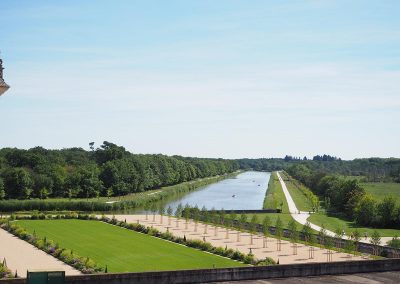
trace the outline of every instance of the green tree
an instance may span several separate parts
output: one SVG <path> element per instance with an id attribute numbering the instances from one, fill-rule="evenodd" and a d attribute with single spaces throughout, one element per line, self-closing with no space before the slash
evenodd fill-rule
<path id="1" fill-rule="evenodd" d="M 277 251 L 281 251 L 281 240 L 283 236 L 283 225 L 281 220 L 279 216 L 278 217 L 275 224 L 275 234 L 277 238 Z"/>
<path id="2" fill-rule="evenodd" d="M 173 210 L 171 206 L 168 206 L 167 210 L 168 220 L 168 224 L 170 227 L 171 223 L 171 217 L 173 213 Z"/>
<path id="3" fill-rule="evenodd" d="M 366 195 L 362 197 L 358 205 L 356 206 L 355 211 L 355 219 L 358 224 L 365 225 L 367 226 L 373 224 L 375 220 L 374 219 L 376 215 L 377 217 L 377 208 L 376 201 L 371 195 L 367 194 Z"/>
<path id="4" fill-rule="evenodd" d="M 359 231 L 356 228 L 356 230 L 352 232 L 351 237 L 354 242 L 354 247 L 355 251 L 358 251 L 358 245 L 361 239 L 361 235 Z"/>
<path id="5" fill-rule="evenodd" d="M 43 187 L 45 188 L 41 188 L 39 192 L 39 198 L 42 199 L 47 199 L 49 195 L 49 190 L 48 192 L 47 188 Z"/>
<path id="6" fill-rule="evenodd" d="M 337 227 L 335 230 L 335 237 L 336 243 L 336 247 L 340 249 L 341 247 L 341 245 L 342 239 L 344 235 L 344 231 L 341 227 Z"/>
<path id="7" fill-rule="evenodd" d="M 114 192 L 112 188 L 111 187 L 107 189 L 106 193 L 106 197 L 111 198 L 114 194 Z"/>
<path id="8" fill-rule="evenodd" d="M 176 223 L 176 227 L 179 227 L 179 220 L 182 216 L 183 207 L 181 203 L 179 203 L 175 211 Z"/>
<path id="9" fill-rule="evenodd" d="M 208 224 L 210 221 L 210 215 L 207 209 L 203 206 L 202 210 L 203 214 L 202 212 L 202 217 L 204 224 L 204 232 L 202 233 L 207 234 L 208 232 Z"/>
<path id="10" fill-rule="evenodd" d="M 160 222 L 162 225 L 163 221 L 163 216 L 165 213 L 165 209 L 164 205 L 160 204 L 159 209 L 158 207 L 158 212 L 160 216 Z"/>
<path id="11" fill-rule="evenodd" d="M 324 245 L 325 239 L 327 235 L 327 232 L 323 223 L 321 226 L 321 228 L 318 234 L 320 243 L 321 248 Z"/>
<path id="12" fill-rule="evenodd" d="M 241 241 L 240 240 L 240 232 L 243 231 L 246 225 L 247 219 L 247 215 L 243 213 L 242 212 L 237 222 L 237 242 Z"/>
<path id="13" fill-rule="evenodd" d="M 310 223 L 307 221 L 303 226 L 302 231 L 302 235 L 303 233 L 304 238 L 307 243 L 310 242 L 312 235 L 312 229 Z"/>
<path id="14" fill-rule="evenodd" d="M 297 248 L 298 234 L 296 221 L 292 219 L 288 224 L 289 236 L 292 243 L 293 250 L 293 254 L 296 255 L 297 255 Z"/>
<path id="15" fill-rule="evenodd" d="M 143 208 L 145 212 L 145 217 L 146 215 L 145 219 L 148 220 L 148 211 L 150 210 L 150 206 L 148 202 L 147 201 L 144 205 L 144 208 Z"/>
<path id="16" fill-rule="evenodd" d="M 379 246 L 381 242 L 381 237 L 378 231 L 376 230 L 375 229 L 371 237 L 370 243 L 374 246 L 373 253 L 375 255 L 379 255 Z"/>
<path id="17" fill-rule="evenodd" d="M 220 222 L 221 218 L 220 220 L 221 215 L 219 213 L 215 212 L 214 212 L 213 216 L 213 220 L 212 221 L 214 225 L 214 236 L 218 236 L 218 225 L 221 221 Z"/>
<path id="18" fill-rule="evenodd" d="M 153 222 L 155 222 L 155 218 L 157 211 L 157 205 L 154 203 L 152 203 L 151 208 L 151 210 L 153 214 Z"/>
<path id="19" fill-rule="evenodd" d="M 332 261 L 332 255 L 333 241 L 332 237 L 328 236 L 325 237 L 325 241 L 324 243 L 325 247 L 327 250 L 327 260 L 328 262 Z"/>
<path id="20" fill-rule="evenodd" d="M 187 231 L 188 227 L 188 223 L 190 218 L 190 208 L 188 204 L 186 204 L 183 210 L 183 216 L 185 220 L 185 228 Z"/>
<path id="21" fill-rule="evenodd" d="M 266 215 L 263 220 L 262 224 L 263 228 L 263 237 L 264 235 L 263 242 L 263 246 L 264 248 L 268 247 L 268 238 L 270 235 L 270 230 L 271 222 L 270 218 Z"/>
<path id="22" fill-rule="evenodd" d="M 226 214 L 225 210 L 222 208 L 219 212 L 219 220 L 222 226 L 223 225 L 224 225 Z"/>
<path id="23" fill-rule="evenodd" d="M 236 215 L 235 211 L 232 210 L 230 213 L 230 219 L 233 221 L 237 219 L 237 213 Z"/>
<path id="24" fill-rule="evenodd" d="M 253 214 L 249 224 L 250 226 L 250 244 L 253 245 L 253 238 L 256 232 L 256 230 L 258 223 L 259 223 L 258 218 L 256 214 Z"/>
<path id="25" fill-rule="evenodd" d="M 377 209 L 378 215 L 379 215 L 382 226 L 387 227 L 393 225 L 396 216 L 395 213 L 396 205 L 396 201 L 393 196 L 385 196 L 382 202 L 378 204 Z"/>
<path id="26" fill-rule="evenodd" d="M 2 178 L 0 176 L 0 200 L 1 200 L 5 199 L 6 195 L 5 189 L 4 186 L 4 182 Z"/>
<path id="27" fill-rule="evenodd" d="M 8 168 L 3 172 L 4 186 L 6 192 L 6 196 L 10 198 L 17 198 L 24 199 L 29 198 L 32 191 L 33 182 L 30 172 L 24 168 Z"/>
<path id="28" fill-rule="evenodd" d="M 194 231 L 197 232 L 198 224 L 198 223 L 200 219 L 200 211 L 198 207 L 197 208 L 197 204 L 193 209 L 192 211 L 193 213 L 193 219 L 195 223 L 195 227 Z"/>

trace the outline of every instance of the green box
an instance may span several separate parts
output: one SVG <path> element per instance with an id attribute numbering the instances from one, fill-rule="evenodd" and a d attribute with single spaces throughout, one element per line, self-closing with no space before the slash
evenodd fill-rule
<path id="1" fill-rule="evenodd" d="M 27 276 L 27 283 L 30 284 L 64 284 L 65 282 L 65 271 L 28 271 Z"/>

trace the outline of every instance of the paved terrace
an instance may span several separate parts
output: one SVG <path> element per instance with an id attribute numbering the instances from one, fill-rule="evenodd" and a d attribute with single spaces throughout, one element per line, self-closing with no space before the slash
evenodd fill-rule
<path id="1" fill-rule="evenodd" d="M 66 275 L 79 275 L 81 272 L 37 248 L 25 241 L 18 238 L 4 230 L 0 228 L 0 260 L 2 262 L 5 257 L 8 268 L 13 271 L 13 275 L 17 271 L 19 277 L 26 277 L 27 270 L 51 270 L 66 271 Z"/>
<path id="2" fill-rule="evenodd" d="M 147 220 L 145 215 L 115 215 L 115 218 L 120 221 L 126 221 L 129 223 L 139 223 L 149 227 L 153 227 L 163 232 L 168 231 L 174 235 L 181 237 L 186 236 L 187 239 L 191 239 L 204 240 L 217 247 L 225 247 L 240 251 L 244 253 L 249 253 L 250 249 L 257 259 L 263 259 L 270 257 L 281 264 L 305 263 L 322 262 L 327 262 L 328 258 L 328 250 L 314 246 L 314 258 L 309 258 L 309 246 L 302 244 L 297 244 L 297 254 L 293 254 L 293 248 L 292 243 L 282 240 L 281 250 L 277 251 L 277 240 L 273 238 L 268 238 L 267 247 L 263 246 L 263 237 L 259 235 L 253 235 L 249 233 L 221 227 L 216 227 L 204 224 L 199 222 L 196 230 L 196 225 L 191 219 L 186 226 L 186 220 L 179 219 L 172 217 L 156 215 L 148 215 Z M 367 257 L 349 255 L 345 253 L 333 251 L 332 257 L 332 261 L 364 260 Z M 112 217 L 111 215 L 106 217 Z M 253 243 L 251 240 L 253 237 Z"/>

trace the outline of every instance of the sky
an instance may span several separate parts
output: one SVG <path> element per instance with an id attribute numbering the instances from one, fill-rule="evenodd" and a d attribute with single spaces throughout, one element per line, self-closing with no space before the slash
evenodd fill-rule
<path id="1" fill-rule="evenodd" d="M 55 149 L 74 147 L 88 148 L 92 140 L 98 147 L 104 140 L 115 143 L 134 153 L 161 153 L 169 155 L 232 158 L 282 157 L 288 155 L 311 157 L 318 154 L 328 154 L 347 159 L 370 157 L 400 157 L 400 1 L 346 1 L 302 0 L 284 1 L 249 0 L 113 1 L 28 1 L 0 0 L 0 48 L 5 80 L 11 87 L 0 99 L 0 147 L 29 148 L 39 146 Z"/>

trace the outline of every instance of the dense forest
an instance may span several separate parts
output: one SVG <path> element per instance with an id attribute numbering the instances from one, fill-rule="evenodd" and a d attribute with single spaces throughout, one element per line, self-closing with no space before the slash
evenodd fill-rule
<path id="1" fill-rule="evenodd" d="M 201 178 L 233 172 L 239 169 L 239 164 L 233 160 L 190 158 L 175 156 L 171 157 L 163 155 L 147 155 L 133 154 L 125 150 L 125 148 L 106 141 L 101 146 L 95 149 L 94 144 L 90 143 L 91 150 L 87 151 L 81 148 L 77 148 L 57 150 L 48 150 L 41 147 L 37 147 L 27 150 L 11 148 L 0 149 L 0 199 L 20 199 L 58 197 L 71 197 L 85 198 L 103 196 L 117 196 L 161 187 Z"/>
<path id="2" fill-rule="evenodd" d="M 387 228 L 400 228 L 400 206 L 393 197 L 387 196 L 380 202 L 376 200 L 366 192 L 357 179 L 332 174 L 328 174 L 320 169 L 314 168 L 308 164 L 297 164 L 289 167 L 285 170 L 291 175 L 309 188 L 324 201 L 324 206 L 329 212 L 339 214 L 348 219 L 353 220 L 360 225 Z"/>
<path id="3" fill-rule="evenodd" d="M 348 176 L 362 176 L 365 181 L 384 181 L 382 182 L 389 181 L 400 182 L 400 159 L 396 158 L 369 158 L 349 160 L 349 161 L 327 155 L 318 155 L 310 159 L 297 157 L 287 156 L 283 158 L 257 159 L 241 159 L 237 160 L 242 169 L 250 168 L 262 171 L 269 171 L 285 169 L 293 165 L 300 164 L 305 165 L 311 169 L 322 172 Z"/>
<path id="4" fill-rule="evenodd" d="M 118 196 L 176 184 L 191 180 L 233 172 L 239 169 L 252 169 L 262 171 L 269 171 L 286 169 L 295 165 L 305 165 L 313 171 L 346 175 L 361 175 L 370 180 L 388 180 L 400 182 L 400 159 L 385 159 L 375 158 L 344 161 L 339 158 L 327 155 L 318 155 L 310 159 L 298 157 L 286 156 L 282 158 L 240 159 L 234 160 L 194 158 L 175 156 L 140 154 L 132 154 L 123 147 L 106 141 L 95 149 L 94 143 L 89 143 L 90 149 L 75 148 L 56 150 L 50 150 L 38 147 L 27 150 L 12 148 L 6 148 L 0 149 L 0 199 L 25 199 L 36 198 L 45 199 L 49 197 L 84 198 L 103 196 Z"/>

